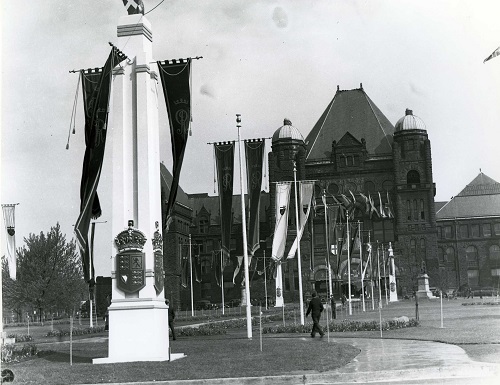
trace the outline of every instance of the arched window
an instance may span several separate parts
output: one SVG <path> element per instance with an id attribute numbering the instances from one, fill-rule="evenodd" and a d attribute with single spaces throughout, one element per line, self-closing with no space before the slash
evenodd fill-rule
<path id="1" fill-rule="evenodd" d="M 413 218 L 414 220 L 418 220 L 419 219 L 418 212 L 417 200 L 415 198 L 413 201 Z"/>
<path id="2" fill-rule="evenodd" d="M 333 195 L 337 195 L 339 192 L 339 187 L 338 185 L 334 183 L 330 183 L 328 186 L 328 192 Z"/>
<path id="3" fill-rule="evenodd" d="M 407 184 L 420 184 L 420 176 L 417 170 L 410 170 L 407 174 Z"/>
<path id="4" fill-rule="evenodd" d="M 415 262 L 416 260 L 416 243 L 415 239 L 411 239 L 410 242 L 410 253 L 411 261 Z"/>
<path id="5" fill-rule="evenodd" d="M 455 257 L 455 252 L 453 247 L 448 247 L 446 250 L 446 262 L 449 263 L 451 262 L 449 261 L 454 261 Z"/>
<path id="6" fill-rule="evenodd" d="M 491 245 L 489 249 L 489 255 L 490 259 L 495 260 L 500 260 L 500 246 L 498 245 Z"/>
<path id="7" fill-rule="evenodd" d="M 438 248 L 437 257 L 438 255 L 438 261 L 440 265 L 444 265 L 445 263 L 445 259 L 444 252 L 442 248 Z"/>
<path id="8" fill-rule="evenodd" d="M 347 182 L 345 185 L 344 189 L 344 193 L 349 193 L 350 191 L 354 193 L 357 191 L 357 185 L 351 182 Z"/>
<path id="9" fill-rule="evenodd" d="M 468 268 L 477 268 L 478 266 L 478 252 L 476 247 L 474 246 L 468 246 L 466 250 L 466 254 L 467 264 Z"/>
<path id="10" fill-rule="evenodd" d="M 365 193 L 375 192 L 375 184 L 371 181 L 366 181 L 364 184 L 364 189 Z"/>
<path id="11" fill-rule="evenodd" d="M 425 214 L 424 205 L 424 201 L 422 198 L 420 201 L 420 219 L 425 220 Z"/>
<path id="12" fill-rule="evenodd" d="M 410 220 L 411 220 L 412 215 L 411 208 L 411 204 L 410 200 L 407 200 L 407 219 Z"/>

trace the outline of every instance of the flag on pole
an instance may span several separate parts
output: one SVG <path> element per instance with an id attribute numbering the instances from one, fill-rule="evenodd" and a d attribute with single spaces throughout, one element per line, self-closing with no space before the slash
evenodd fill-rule
<path id="1" fill-rule="evenodd" d="M 368 197 L 362 193 L 360 193 L 360 196 L 364 199 L 365 209 L 365 214 L 369 214 L 370 212 L 370 205 Z"/>
<path id="2" fill-rule="evenodd" d="M 248 251 L 249 259 L 248 263 L 250 264 L 254 253 L 260 246 L 260 222 L 259 218 L 260 210 L 260 202 L 262 182 L 263 177 L 262 176 L 265 142 L 264 140 L 260 139 L 258 140 L 245 140 L 244 142 L 246 159 L 247 179 L 247 186 L 249 198 L 248 239 Z"/>
<path id="3" fill-rule="evenodd" d="M 196 282 L 200 283 L 202 282 L 201 269 L 201 264 L 200 257 L 198 254 L 195 258 L 194 268 L 195 278 Z"/>
<path id="4" fill-rule="evenodd" d="M 174 61 L 157 62 L 158 66 L 169 119 L 173 163 L 172 172 L 172 181 L 165 211 L 164 228 L 168 230 L 171 220 L 171 213 L 175 203 L 183 160 L 186 146 L 190 130 L 191 114 L 191 93 L 190 89 L 191 71 L 191 59 L 180 59 L 180 62 Z"/>
<path id="5" fill-rule="evenodd" d="M 350 250 L 351 255 L 352 257 L 353 252 L 359 250 L 361 253 L 361 246 L 360 233 L 360 229 L 359 225 L 358 225 L 355 231 Z"/>
<path id="6" fill-rule="evenodd" d="M 217 176 L 220 207 L 221 242 L 221 248 L 223 255 L 222 270 L 229 262 L 230 252 L 231 230 L 233 217 L 232 210 L 233 189 L 234 181 L 234 142 L 229 142 L 225 143 L 215 143 L 214 147 L 217 171 Z"/>
<path id="7" fill-rule="evenodd" d="M 286 240 L 288 225 L 289 206 L 289 202 L 291 187 L 291 182 L 280 182 L 276 184 L 276 203 L 275 208 L 276 222 L 272 246 L 272 259 L 277 262 L 283 258 Z"/>
<path id="8" fill-rule="evenodd" d="M 99 76 L 85 77 L 85 71 L 81 71 L 84 97 L 85 121 L 85 136 L 86 148 L 84 157 L 80 193 L 81 202 L 80 207 L 80 213 L 75 225 L 75 233 L 81 255 L 85 281 L 92 284 L 94 279 L 94 271 L 90 256 L 88 237 L 90 219 L 101 216 L 101 210 L 96 192 L 100 177 L 103 162 L 106 139 L 110 92 L 113 68 L 126 58 L 123 53 L 113 46 L 106 62 Z"/>
<path id="9" fill-rule="evenodd" d="M 500 47 L 499 47 L 491 53 L 486 59 L 484 59 L 483 63 L 484 63 L 489 60 L 499 55 L 500 55 Z"/>
<path id="10" fill-rule="evenodd" d="M 2 208 L 4 219 L 5 228 L 6 230 L 7 260 L 9 271 L 10 278 L 13 280 L 16 280 L 16 260 L 15 231 L 15 204 L 3 204 Z"/>
<path id="11" fill-rule="evenodd" d="M 222 272 L 221 257 L 220 252 L 222 252 L 221 250 L 215 251 L 215 249 L 212 253 L 212 263 L 215 282 L 217 286 L 221 287 L 221 280 Z"/>
<path id="12" fill-rule="evenodd" d="M 300 182 L 300 204 L 302 209 L 299 209 L 299 232 L 296 237 L 294 241 L 288 254 L 287 259 L 294 258 L 296 252 L 298 248 L 298 245 L 301 239 L 309 216 L 311 208 L 311 204 L 313 196 L 314 188 L 314 182 Z"/>
<path id="13" fill-rule="evenodd" d="M 386 213 L 388 218 L 394 218 L 394 216 L 392 206 L 390 199 L 389 193 L 387 190 L 387 198 L 386 209 L 387 213 Z"/>
<path id="14" fill-rule="evenodd" d="M 369 197 L 370 209 L 370 220 L 372 217 L 373 213 L 380 217 L 378 210 L 377 210 L 373 199 L 369 193 Z"/>
<path id="15" fill-rule="evenodd" d="M 379 199 L 379 214 L 381 218 L 385 218 L 386 217 L 382 203 L 381 199 L 381 195 L 379 191 L 378 193 Z"/>
<path id="16" fill-rule="evenodd" d="M 234 271 L 233 276 L 233 284 L 235 284 L 235 279 L 238 274 L 239 274 L 241 267 L 243 259 L 243 256 L 237 256 L 237 265 Z"/>
<path id="17" fill-rule="evenodd" d="M 189 265 L 189 251 L 188 247 L 183 248 L 186 250 L 184 253 L 181 253 L 181 285 L 185 288 L 187 288 L 188 284 L 189 270 L 190 266 Z"/>

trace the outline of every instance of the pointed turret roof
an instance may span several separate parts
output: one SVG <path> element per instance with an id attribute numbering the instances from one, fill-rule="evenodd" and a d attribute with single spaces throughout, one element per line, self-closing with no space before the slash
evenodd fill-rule
<path id="1" fill-rule="evenodd" d="M 338 142 L 347 131 L 358 140 L 365 139 L 367 152 L 375 155 L 391 153 L 392 149 L 393 135 L 395 128 L 368 96 L 362 88 L 351 90 L 337 90 L 335 95 L 305 140 L 308 148 L 307 160 L 330 158 L 334 139 Z"/>
<path id="2" fill-rule="evenodd" d="M 481 172 L 458 194 L 436 212 L 436 219 L 457 218 L 462 218 L 484 216 L 500 216 L 500 184 Z"/>

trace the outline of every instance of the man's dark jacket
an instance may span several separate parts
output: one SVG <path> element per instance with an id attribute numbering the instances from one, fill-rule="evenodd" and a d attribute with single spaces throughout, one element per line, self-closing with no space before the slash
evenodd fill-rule
<path id="1" fill-rule="evenodd" d="M 313 297 L 309 303 L 308 309 L 306 313 L 307 317 L 311 312 L 313 317 L 320 317 L 321 313 L 322 312 L 324 308 L 322 303 L 319 297 Z"/>

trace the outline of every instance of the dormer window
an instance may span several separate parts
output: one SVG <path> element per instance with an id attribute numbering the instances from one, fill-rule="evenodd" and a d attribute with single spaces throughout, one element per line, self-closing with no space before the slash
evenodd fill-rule
<path id="1" fill-rule="evenodd" d="M 204 217 L 199 220 L 199 233 L 203 234 L 207 234 L 208 232 L 209 227 L 209 223 L 207 218 Z"/>

